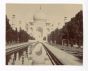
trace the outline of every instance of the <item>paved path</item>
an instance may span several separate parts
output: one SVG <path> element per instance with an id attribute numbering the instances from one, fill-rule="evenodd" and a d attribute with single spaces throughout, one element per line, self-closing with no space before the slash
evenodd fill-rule
<path id="1" fill-rule="evenodd" d="M 70 54 L 59 49 L 54 47 L 55 46 L 51 46 L 51 45 L 47 43 L 43 43 L 46 47 L 47 45 L 47 47 L 59 60 L 65 65 L 82 65 L 82 63 L 80 63 L 78 58 Z"/>

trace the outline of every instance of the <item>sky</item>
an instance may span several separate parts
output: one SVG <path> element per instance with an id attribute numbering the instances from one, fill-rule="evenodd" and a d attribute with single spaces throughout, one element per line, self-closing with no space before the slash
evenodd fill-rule
<path id="1" fill-rule="evenodd" d="M 19 30 L 20 25 L 22 29 L 26 30 L 25 27 L 25 25 L 31 23 L 29 22 L 33 22 L 33 16 L 35 16 L 37 18 L 47 19 L 47 21 L 45 22 L 50 23 L 54 25 L 54 29 L 57 28 L 62 28 L 65 23 L 65 22 L 70 21 L 70 19 L 76 15 L 81 9 L 82 11 L 82 5 L 80 4 L 6 4 L 6 14 L 7 16 L 10 20 L 10 24 L 12 24 L 13 23 L 15 27 L 17 27 Z M 67 20 L 64 21 L 64 17 L 67 17 Z M 13 20 L 12 15 L 15 15 L 15 17 Z M 41 7 L 41 11 L 40 9 Z"/>

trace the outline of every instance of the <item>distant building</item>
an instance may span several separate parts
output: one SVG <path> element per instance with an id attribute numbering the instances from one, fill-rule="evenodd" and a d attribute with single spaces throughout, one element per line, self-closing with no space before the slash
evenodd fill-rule
<path id="1" fill-rule="evenodd" d="M 33 34 L 36 40 L 43 41 L 43 40 L 45 37 L 47 42 L 47 35 L 48 33 L 46 25 L 47 25 L 47 21 L 46 16 L 41 7 L 40 5 L 40 8 L 38 12 L 35 12 L 37 13 L 33 15 L 33 22 L 31 23 L 35 24 L 33 26 L 34 30 L 33 28 Z"/>

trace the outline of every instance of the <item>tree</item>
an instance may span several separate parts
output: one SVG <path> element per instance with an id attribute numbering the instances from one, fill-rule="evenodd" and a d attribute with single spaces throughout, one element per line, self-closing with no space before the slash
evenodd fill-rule
<path id="1" fill-rule="evenodd" d="M 82 11 L 81 11 L 79 12 L 74 16 L 76 17 L 70 18 L 72 19 L 68 22 L 66 22 L 62 29 L 55 29 L 54 32 L 53 30 L 49 36 L 48 35 L 49 41 L 51 40 L 54 44 L 54 42 L 55 40 L 57 44 L 61 44 L 61 41 L 64 39 L 66 39 L 70 42 L 68 43 L 72 45 L 76 43 L 77 44 L 80 46 L 81 45 L 83 45 L 83 18 Z"/>
<path id="2" fill-rule="evenodd" d="M 27 33 L 27 32 L 20 28 L 20 31 L 18 32 L 16 27 L 16 30 L 13 30 L 9 22 L 9 20 L 6 15 L 6 40 L 7 44 L 10 43 L 14 43 L 12 42 L 19 43 L 17 42 L 23 43 L 21 42 L 26 42 L 30 39 L 35 39 L 31 36 L 29 36 L 31 35 Z"/>

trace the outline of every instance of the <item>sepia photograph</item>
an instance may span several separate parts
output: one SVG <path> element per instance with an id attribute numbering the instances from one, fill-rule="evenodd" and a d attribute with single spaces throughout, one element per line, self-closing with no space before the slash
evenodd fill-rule
<path id="1" fill-rule="evenodd" d="M 74 65 L 76 66 L 83 65 L 83 8 L 82 4 L 60 4 L 62 3 L 54 4 L 34 4 L 26 3 L 28 4 L 22 3 L 24 4 L 16 3 L 7 3 L 6 6 L 6 12 L 5 16 L 6 24 L 6 46 L 5 50 L 6 58 L 6 65 Z"/>

